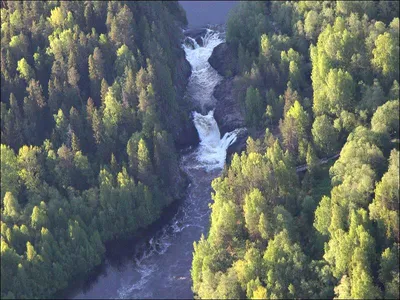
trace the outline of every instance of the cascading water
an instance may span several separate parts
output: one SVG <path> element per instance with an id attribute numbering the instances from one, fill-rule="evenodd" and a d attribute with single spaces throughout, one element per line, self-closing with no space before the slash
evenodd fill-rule
<path id="1" fill-rule="evenodd" d="M 220 174 L 225 162 L 227 149 L 236 139 L 238 130 L 226 134 L 221 138 L 218 126 L 213 116 L 213 108 L 215 104 L 215 100 L 212 94 L 215 87 L 222 79 L 207 61 L 214 48 L 223 41 L 218 32 L 209 29 L 203 39 L 203 46 L 199 46 L 196 41 L 192 39 L 193 47 L 183 46 L 186 56 L 192 67 L 192 74 L 187 89 L 187 96 L 203 113 L 193 112 L 193 120 L 201 141 L 197 148 L 182 156 L 181 161 L 181 167 L 187 174 L 191 181 L 185 198 L 173 218 L 161 229 L 156 231 L 151 238 L 144 242 L 135 245 L 135 255 L 127 258 L 116 266 L 108 259 L 103 273 L 95 278 L 95 282 L 79 291 L 75 291 L 74 298 L 193 298 L 191 287 L 192 283 L 190 275 L 193 247 L 193 242 L 199 240 L 201 234 L 207 231 L 209 224 L 210 209 L 208 205 L 211 201 L 211 181 Z"/>
<path id="2" fill-rule="evenodd" d="M 226 158 L 226 149 L 236 140 L 239 129 L 233 131 L 225 134 L 221 140 L 220 136 L 220 132 L 217 124 L 213 116 L 214 110 L 212 110 L 206 115 L 202 115 L 196 112 L 193 113 L 195 126 L 199 134 L 200 142 L 201 140 L 197 153 L 197 159 L 199 163 L 198 167 L 207 169 L 208 170 L 223 168 Z"/>
<path id="3" fill-rule="evenodd" d="M 223 41 L 220 37 L 219 32 L 208 29 L 206 34 L 203 39 L 203 47 L 200 47 L 194 39 L 191 40 L 194 46 L 193 48 L 184 45 L 186 56 L 192 67 L 192 73 L 187 90 L 192 101 L 204 111 L 206 105 L 213 107 L 216 101 L 213 95 L 214 88 L 222 79 L 215 69 L 207 62 L 212 53 L 213 49 Z M 197 112 L 193 112 L 193 120 L 196 128 L 199 134 L 200 141 L 200 145 L 197 151 L 197 158 L 200 168 L 205 168 L 208 170 L 223 168 L 226 158 L 226 150 L 236 139 L 239 128 L 233 131 L 225 134 L 221 139 L 219 129 L 213 115 L 214 111 L 210 110 L 205 116 Z"/>

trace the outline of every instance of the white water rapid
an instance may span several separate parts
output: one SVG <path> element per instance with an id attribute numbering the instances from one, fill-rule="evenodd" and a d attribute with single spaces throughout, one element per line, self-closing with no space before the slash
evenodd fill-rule
<path id="1" fill-rule="evenodd" d="M 205 113 L 193 112 L 193 121 L 198 131 L 201 142 L 199 146 L 186 152 L 181 158 L 180 165 L 191 181 L 184 198 L 172 213 L 173 217 L 163 221 L 154 229 L 146 229 L 146 236 L 135 242 L 121 243 L 122 250 L 117 250 L 115 254 L 109 255 L 101 270 L 76 290 L 71 292 L 76 299 L 105 298 L 123 298 L 127 299 L 162 298 L 194 298 L 191 289 L 192 283 L 190 275 L 193 249 L 193 242 L 199 240 L 201 235 L 208 231 L 210 219 L 211 183 L 214 178 L 220 175 L 225 162 L 227 148 L 236 140 L 237 130 L 226 134 L 221 138 L 218 126 L 213 116 L 213 108 L 216 101 L 213 96 L 213 90 L 222 78 L 218 74 L 209 64 L 208 60 L 214 48 L 223 41 L 218 32 L 209 29 L 203 39 L 203 46 L 199 46 L 193 39 L 195 48 L 183 46 L 186 56 L 192 67 L 192 74 L 188 84 L 186 97 Z"/>

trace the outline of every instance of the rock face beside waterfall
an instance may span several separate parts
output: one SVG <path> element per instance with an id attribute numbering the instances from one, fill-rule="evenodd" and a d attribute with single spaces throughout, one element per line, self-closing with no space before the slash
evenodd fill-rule
<path id="1" fill-rule="evenodd" d="M 197 145 L 199 142 L 199 137 L 196 129 L 191 119 L 190 111 L 188 108 L 186 114 L 182 116 L 180 124 L 179 129 L 174 132 L 174 138 L 176 146 L 180 149 L 188 147 Z M 191 68 L 190 64 L 185 57 L 184 49 L 179 49 L 176 51 L 181 51 L 182 53 L 178 62 L 176 66 L 176 72 L 175 89 L 178 102 L 181 107 L 187 107 L 184 97 L 185 91 L 188 84 L 189 78 L 191 74 Z"/>
<path id="2" fill-rule="evenodd" d="M 220 131 L 222 136 L 227 132 L 229 132 L 237 128 L 244 128 L 245 124 L 244 111 L 243 113 L 233 94 L 233 78 L 225 78 L 217 85 L 214 91 L 214 96 L 217 100 L 215 109 L 214 113 L 214 117 L 218 123 Z M 248 136 L 247 129 L 244 129 L 238 133 L 236 141 L 228 148 L 227 152 L 228 156 L 235 152 L 240 152 L 244 149 L 246 144 L 246 140 Z"/>
<path id="3" fill-rule="evenodd" d="M 236 65 L 236 53 L 233 53 L 231 48 L 225 43 L 223 43 L 215 47 L 209 60 L 210 65 L 217 70 L 220 75 L 224 76 L 224 78 L 216 87 L 213 94 L 217 101 L 214 116 L 219 126 L 221 134 L 222 135 L 237 128 L 245 127 L 245 113 L 236 100 L 233 94 L 233 85 L 234 79 L 233 77 L 236 73 L 236 69 L 232 66 Z M 248 133 L 246 129 L 243 129 L 238 135 L 236 141 L 227 149 L 227 156 L 229 157 L 232 153 L 239 152 L 239 153 L 245 149 Z"/>
<path id="4" fill-rule="evenodd" d="M 222 135 L 237 128 L 244 127 L 245 123 L 244 115 L 242 111 L 233 94 L 233 78 L 224 79 L 216 86 L 213 94 L 217 101 L 215 109 L 214 116 L 219 126 L 220 131 Z"/>

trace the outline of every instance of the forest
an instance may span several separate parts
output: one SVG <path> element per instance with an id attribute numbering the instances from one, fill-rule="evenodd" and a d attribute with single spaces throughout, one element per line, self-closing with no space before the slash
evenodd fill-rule
<path id="1" fill-rule="evenodd" d="M 246 117 L 246 123 L 251 134 L 244 152 L 235 154 L 221 176 L 213 181 L 211 224 L 210 231 L 195 243 L 191 273 L 195 297 L 210 299 L 250 298 L 255 299 L 321 298 L 354 299 L 398 299 L 399 292 L 399 1 L 337 1 L 263 2 L 243 1 L 231 11 L 227 24 L 226 44 L 236 59 L 226 72 L 225 77 L 234 77 L 234 94 Z M 306 172 L 298 172 L 296 166 L 307 164 Z M 327 161 L 331 156 L 339 158 Z"/>
<path id="2" fill-rule="evenodd" d="M 191 272 L 193 293 L 196 298 L 220 299 L 227 298 L 351 298 L 398 299 L 399 292 L 399 1 L 243 1 L 232 10 L 226 25 L 226 46 L 235 59 L 223 75 L 234 80 L 233 93 L 244 115 L 249 134 L 245 151 L 234 154 L 220 176 L 214 180 L 209 232 L 195 242 Z M 187 20 L 185 12 L 177 1 L 1 1 L 1 299 L 53 298 L 74 279 L 84 276 L 105 260 L 106 245 L 136 234 L 158 219 L 165 208 L 184 194 L 188 181 L 179 166 L 179 149 L 186 144 L 183 129 L 189 127 L 191 106 L 183 97 L 185 82 L 190 74 L 181 44 Z"/>
<path id="3" fill-rule="evenodd" d="M 182 29 L 187 23 L 185 12 L 176 1 L 155 2 L 79 1 L 2 1 L 1 16 L 1 299 L 51 298 L 72 279 L 86 273 L 103 261 L 106 243 L 116 239 L 131 236 L 157 219 L 165 206 L 180 197 L 185 188 L 186 182 L 179 169 L 176 142 L 178 129 L 189 121 L 189 112 L 181 97 L 182 73 L 179 67 L 185 55 L 181 47 Z"/>

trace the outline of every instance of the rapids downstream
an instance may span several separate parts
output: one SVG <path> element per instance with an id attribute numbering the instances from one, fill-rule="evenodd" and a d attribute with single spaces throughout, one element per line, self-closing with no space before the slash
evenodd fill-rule
<path id="1" fill-rule="evenodd" d="M 163 226 L 157 230 L 149 237 L 138 243 L 131 245 L 133 255 L 117 267 L 107 259 L 103 268 L 90 285 L 75 292 L 70 297 L 77 299 L 102 298 L 194 298 L 191 289 L 192 283 L 190 275 L 193 249 L 193 242 L 199 240 L 201 234 L 208 231 L 209 223 L 211 196 L 211 181 L 220 174 L 225 163 L 227 148 L 235 141 L 239 129 L 232 132 L 227 133 L 221 138 L 218 126 L 213 116 L 213 110 L 206 110 L 215 107 L 215 100 L 212 94 L 215 87 L 222 78 L 209 64 L 208 60 L 214 48 L 224 40 L 219 33 L 208 29 L 206 34 L 203 38 L 203 46 L 199 46 L 192 38 L 194 48 L 183 45 L 187 59 L 192 67 L 192 74 L 189 80 L 186 97 L 192 101 L 195 107 L 199 107 L 200 112 L 193 112 L 193 120 L 200 137 L 200 145 L 193 149 L 188 149 L 181 158 L 181 167 L 187 174 L 191 181 L 185 198 L 181 202 L 174 216 Z"/>

